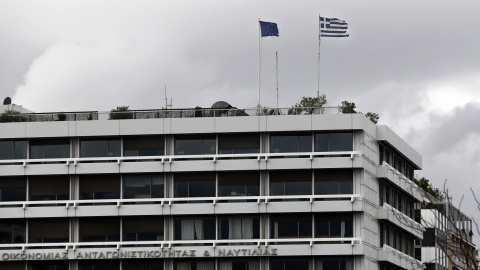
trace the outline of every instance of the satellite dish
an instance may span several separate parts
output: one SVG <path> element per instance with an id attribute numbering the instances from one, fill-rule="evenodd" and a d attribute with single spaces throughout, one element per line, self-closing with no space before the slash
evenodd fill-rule
<path id="1" fill-rule="evenodd" d="M 10 97 L 6 97 L 4 100 L 3 105 L 11 105 L 12 103 L 11 98 Z"/>
<path id="2" fill-rule="evenodd" d="M 211 107 L 213 109 L 229 109 L 233 107 L 228 103 L 224 101 L 218 101 L 214 103 Z"/>

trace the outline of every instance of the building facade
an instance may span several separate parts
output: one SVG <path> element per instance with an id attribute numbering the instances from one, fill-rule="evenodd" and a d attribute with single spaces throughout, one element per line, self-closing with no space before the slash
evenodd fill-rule
<path id="1" fill-rule="evenodd" d="M 414 258 L 415 244 L 423 238 L 424 227 L 414 220 L 414 205 L 424 199 L 413 181 L 413 171 L 421 169 L 422 161 L 419 154 L 386 126 L 374 124 L 362 114 L 250 115 L 244 110 L 233 109 L 221 111 L 193 109 L 189 110 L 169 110 L 131 111 L 121 116 L 96 112 L 25 114 L 13 122 L 0 123 L 0 269 L 57 270 L 160 270 L 253 270 L 280 269 L 317 270 L 422 269 L 425 265 Z"/>

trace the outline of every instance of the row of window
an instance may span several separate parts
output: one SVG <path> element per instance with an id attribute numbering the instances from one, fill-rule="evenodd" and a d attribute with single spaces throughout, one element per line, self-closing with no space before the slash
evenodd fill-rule
<path id="1" fill-rule="evenodd" d="M 412 257 L 414 256 L 414 244 L 415 238 L 409 234 L 401 230 L 395 226 L 382 221 L 380 221 L 380 245 L 383 246 L 383 243 Z"/>
<path id="2" fill-rule="evenodd" d="M 342 257 L 338 256 L 332 257 L 324 256 L 326 257 L 309 257 L 295 258 L 291 257 L 269 258 L 269 270 L 313 270 L 353 270 L 353 257 Z M 189 259 L 175 260 L 173 270 L 261 270 L 260 258 L 228 259 L 218 258 L 220 259 Z M 121 261 L 117 260 L 82 260 L 78 261 L 78 270 L 164 270 L 164 260 L 160 259 L 126 259 Z M 30 262 L 0 262 L 0 269 L 19 270 L 69 270 L 68 261 L 59 262 L 57 261 L 49 261 L 37 262 L 34 261 Z M 24 268 L 27 263 L 28 267 Z"/>
<path id="3" fill-rule="evenodd" d="M 386 145 L 382 144 L 381 143 L 379 149 L 380 159 L 380 163 L 381 165 L 384 161 L 393 167 L 398 171 L 404 175 L 411 180 L 415 179 L 414 178 L 414 168 L 407 159 L 398 154 L 399 153 L 392 148 Z"/>
<path id="4" fill-rule="evenodd" d="M 386 203 L 413 219 L 415 218 L 414 213 L 415 208 L 414 207 L 414 201 L 411 197 L 407 195 L 400 189 L 390 184 L 379 179 L 379 205 L 382 206 Z"/>
<path id="5" fill-rule="evenodd" d="M 207 135 L 182 135 L 174 136 L 173 142 L 173 155 L 179 155 L 234 154 L 261 153 L 261 134 L 209 134 Z M 166 136 L 137 136 L 135 137 L 121 137 L 80 139 L 80 150 L 79 157 L 109 157 L 132 156 L 160 156 L 165 155 Z M 313 152 L 353 151 L 353 132 L 337 132 L 335 133 L 318 133 L 270 134 L 270 143 L 269 148 L 271 153 Z M 59 139 L 2 140 L 0 140 L 0 160 L 17 159 L 71 158 L 71 143 L 69 138 L 61 138 Z"/>
<path id="6" fill-rule="evenodd" d="M 270 232 L 268 236 L 271 239 L 294 238 L 334 238 L 353 237 L 353 213 L 318 213 L 314 214 L 303 214 L 244 215 L 194 216 L 185 217 L 175 216 L 172 221 L 174 240 L 257 239 L 265 239 L 261 229 L 263 223 L 268 224 Z M 57 243 L 70 242 L 69 233 L 71 226 L 78 224 L 78 238 L 80 242 L 142 241 L 163 241 L 165 237 L 165 225 L 171 219 L 161 216 L 128 216 L 124 217 L 104 217 L 71 219 L 65 218 L 35 219 L 6 219 L 0 220 L 0 244 L 25 243 L 28 238 L 28 243 Z"/>
<path id="7" fill-rule="evenodd" d="M 263 191 L 261 187 L 261 173 L 257 171 L 206 173 L 173 173 L 173 198 L 193 197 L 256 196 L 267 194 L 273 196 L 296 195 L 308 195 L 353 194 L 353 169 L 343 170 L 269 171 L 269 192 Z M 165 198 L 165 174 L 141 174 L 137 175 L 123 174 L 114 175 L 79 175 L 79 199 L 120 199 Z M 59 200 L 66 200 L 77 197 L 70 194 L 70 176 L 63 176 L 0 177 L 0 201 L 26 201 L 28 193 L 28 201 Z"/>

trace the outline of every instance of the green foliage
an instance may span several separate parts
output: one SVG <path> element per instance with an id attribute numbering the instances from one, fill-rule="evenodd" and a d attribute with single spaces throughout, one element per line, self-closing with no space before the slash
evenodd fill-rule
<path id="1" fill-rule="evenodd" d="M 129 112 L 128 113 L 129 106 L 119 106 L 115 109 L 112 109 L 109 115 L 109 119 L 111 120 L 118 119 L 133 119 L 133 113 Z"/>
<path id="2" fill-rule="evenodd" d="M 416 184 L 426 192 L 434 197 L 439 200 L 442 201 L 445 199 L 445 193 L 439 189 L 433 187 L 429 180 L 423 177 L 422 178 L 418 180 L 416 179 L 414 179 L 415 184 Z"/>
<path id="3" fill-rule="evenodd" d="M 64 113 L 59 113 L 57 114 L 58 120 L 59 121 L 65 121 L 66 119 L 66 114 Z"/>
<path id="4" fill-rule="evenodd" d="M 288 110 L 287 114 L 290 115 L 299 115 L 303 113 L 301 112 L 305 112 L 305 114 L 310 114 L 315 113 L 313 112 L 327 103 L 326 95 L 322 95 L 318 97 L 302 97 L 300 103 L 296 103 L 293 107 Z"/>
<path id="5" fill-rule="evenodd" d="M 377 124 L 379 119 L 379 115 L 376 113 L 371 112 L 367 112 L 365 115 L 367 118 L 375 124 Z"/>
<path id="6" fill-rule="evenodd" d="M 356 111 L 354 110 L 356 107 L 355 103 L 354 102 L 350 102 L 345 100 L 346 101 L 342 101 L 341 104 L 342 113 L 346 114 L 349 113 L 356 113 Z"/>
<path id="7" fill-rule="evenodd" d="M 19 111 L 11 110 L 5 110 L 5 112 L 1 114 L 0 115 L 0 122 L 23 122 L 26 120 L 24 116 L 23 117 Z"/>

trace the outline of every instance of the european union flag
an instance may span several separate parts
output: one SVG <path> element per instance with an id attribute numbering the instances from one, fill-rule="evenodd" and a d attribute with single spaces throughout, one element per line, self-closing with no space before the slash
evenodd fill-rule
<path id="1" fill-rule="evenodd" d="M 269 36 L 274 36 L 278 37 L 279 36 L 279 32 L 276 23 L 260 21 L 261 35 L 262 37 Z"/>

